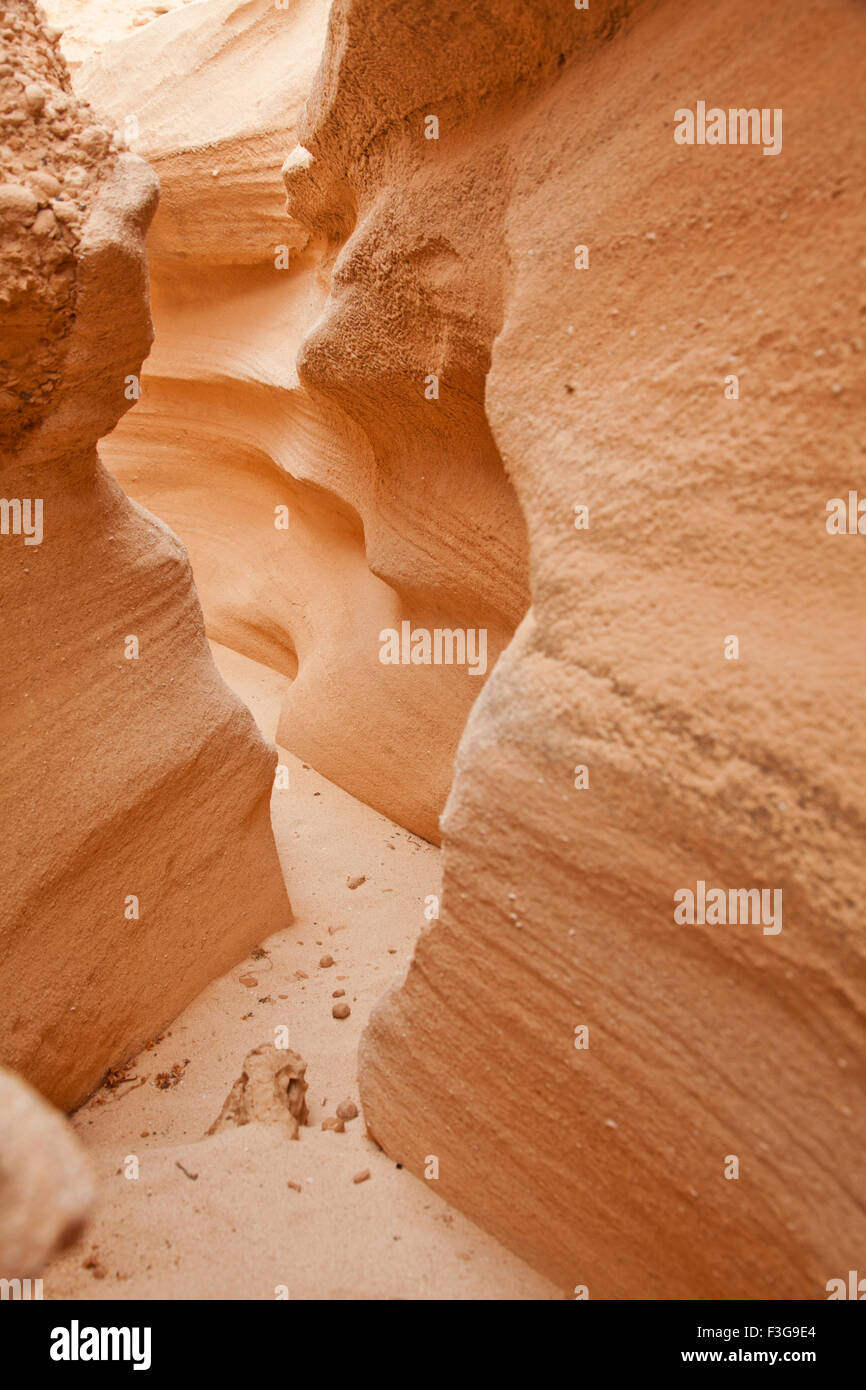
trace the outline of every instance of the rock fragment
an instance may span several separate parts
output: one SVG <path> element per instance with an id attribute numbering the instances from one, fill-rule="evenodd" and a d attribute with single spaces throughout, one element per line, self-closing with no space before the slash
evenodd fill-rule
<path id="1" fill-rule="evenodd" d="M 42 87 L 36 83 L 30 83 L 25 87 L 24 96 L 24 100 L 26 108 L 32 115 L 37 115 L 41 114 L 45 106 L 46 100 L 46 94 Z"/>
<path id="2" fill-rule="evenodd" d="M 17 1279 L 36 1277 L 50 1256 L 69 1245 L 84 1227 L 93 1202 L 94 1184 L 88 1159 L 67 1120 L 20 1077 L 0 1067 L 0 1278 Z"/>
<path id="3" fill-rule="evenodd" d="M 217 1119 L 206 1132 L 210 1136 L 228 1128 L 239 1127 L 255 1121 L 266 1124 L 278 1124 L 286 1130 L 290 1139 L 298 1139 L 300 1124 L 307 1124 L 308 1116 L 306 1101 L 307 1083 L 305 1079 L 306 1063 L 299 1055 L 289 1049 L 278 1049 L 270 1042 L 251 1051 L 245 1058 L 241 1074 L 233 1085 Z"/>
<path id="4" fill-rule="evenodd" d="M 37 197 L 30 188 L 23 184 L 15 183 L 0 184 L 0 217 L 5 216 L 19 217 L 25 219 L 36 214 L 39 205 Z"/>

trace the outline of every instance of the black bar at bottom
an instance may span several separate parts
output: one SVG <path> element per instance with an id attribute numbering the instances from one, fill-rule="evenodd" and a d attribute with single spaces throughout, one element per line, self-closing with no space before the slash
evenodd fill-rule
<path id="1" fill-rule="evenodd" d="M 538 1372 L 558 1354 L 582 1381 L 622 1371 L 662 1372 L 700 1367 L 785 1369 L 794 1365 L 819 1373 L 823 1381 L 837 1372 L 862 1376 L 864 1314 L 837 1301 L 797 1302 L 635 1302 L 509 1303 L 506 1324 L 499 1324 L 496 1304 L 460 1303 L 423 1305 L 397 1301 L 386 1311 L 368 1302 L 183 1302 L 13 1301 L 0 1302 L 0 1329 L 4 1359 L 14 1354 L 17 1374 L 37 1371 L 55 1378 L 110 1372 L 162 1376 L 187 1370 L 219 1376 L 221 1382 L 298 1371 L 298 1363 L 309 1360 L 316 1375 L 343 1374 L 365 1363 L 376 1364 L 379 1377 L 430 1379 L 440 1366 L 444 1376 L 477 1360 L 488 1382 L 500 1359 L 509 1378 L 519 1375 L 517 1357 L 528 1356 Z M 417 1366 L 409 1367 L 403 1337 L 410 1335 Z"/>

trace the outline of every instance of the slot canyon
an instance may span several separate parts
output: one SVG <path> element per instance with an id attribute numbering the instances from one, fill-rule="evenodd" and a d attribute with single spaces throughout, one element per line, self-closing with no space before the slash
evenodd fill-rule
<path id="1" fill-rule="evenodd" d="M 834 1277 L 866 1268 L 864 833 L 866 829 L 864 391 L 866 384 L 865 8 L 854 0 L 730 0 L 725 6 L 657 0 L 488 0 L 0 0 L 0 724 L 4 762 L 0 802 L 0 1278 L 42 1278 L 46 1298 L 64 1300 L 820 1300 Z"/>

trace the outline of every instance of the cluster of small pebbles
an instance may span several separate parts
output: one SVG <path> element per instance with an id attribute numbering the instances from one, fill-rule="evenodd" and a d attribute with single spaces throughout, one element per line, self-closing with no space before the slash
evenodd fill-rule
<path id="1" fill-rule="evenodd" d="M 60 31 L 51 28 L 33 0 L 6 0 L 0 15 L 0 445 L 13 448 L 24 433 L 41 419 L 59 383 L 64 343 L 74 318 L 78 243 L 99 182 L 114 161 L 114 138 L 96 122 L 89 107 L 75 98 L 59 45 Z"/>

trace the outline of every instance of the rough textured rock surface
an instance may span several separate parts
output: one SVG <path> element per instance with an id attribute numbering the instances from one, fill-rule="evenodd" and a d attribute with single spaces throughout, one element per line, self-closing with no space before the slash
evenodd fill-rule
<path id="1" fill-rule="evenodd" d="M 470 715 L 446 814 L 443 918 L 424 933 L 405 982 L 381 1002 L 360 1045 L 362 1103 L 370 1131 L 392 1156 L 422 1174 L 429 1154 L 439 1157 L 438 1190 L 568 1289 L 587 1285 L 591 1297 L 823 1297 L 827 1279 L 863 1262 L 864 1218 L 863 838 L 866 750 L 857 704 L 864 680 L 861 540 L 826 533 L 826 501 L 858 486 L 863 460 L 855 402 L 864 380 L 863 146 L 841 93 L 857 94 L 866 12 L 835 0 L 785 7 L 743 0 L 724 7 L 632 6 L 466 5 L 458 27 L 444 3 L 388 5 L 391 42 L 377 44 L 379 4 L 339 0 L 303 138 L 325 182 L 361 187 L 360 207 L 379 207 L 430 163 L 446 196 L 426 200 L 426 236 L 445 242 L 454 224 L 475 221 L 477 243 L 493 237 L 487 277 L 507 280 L 486 392 L 486 414 L 528 520 L 534 606 Z M 697 102 L 784 109 L 783 154 L 765 158 L 758 147 L 682 147 L 673 141 L 674 110 Z M 697 883 L 783 889 L 784 927 L 675 925 L 673 893 Z M 360 211 L 321 337 L 304 352 L 315 363 L 344 351 L 339 304 L 354 299 L 354 324 L 383 324 L 382 307 L 353 258 L 366 226 Z M 439 144 L 425 150 L 418 125 L 424 112 L 439 112 Z M 739 374 L 740 400 L 724 398 L 727 374 Z M 574 268 L 576 245 L 589 246 L 589 270 Z M 578 504 L 589 506 L 589 530 L 574 527 Z M 724 659 L 728 636 L 739 636 L 739 660 Z M 727 1156 L 739 1157 L 739 1180 L 725 1180 Z M 575 766 L 589 768 L 589 788 L 575 789 Z M 588 1026 L 588 1049 L 574 1047 L 579 1026 Z"/>
<path id="2" fill-rule="evenodd" d="M 85 1225 L 94 1197 L 94 1184 L 86 1154 L 65 1119 L 20 1078 L 0 1067 L 0 1279 L 22 1279 L 37 1276 L 48 1259 L 69 1246 Z"/>
<path id="3" fill-rule="evenodd" d="M 0 235 L 3 252 L 0 275 L 0 449 L 9 452 L 43 415 L 59 385 L 59 365 L 74 316 L 78 248 L 82 226 L 106 167 L 109 136 L 73 98 L 63 60 L 30 11 L 21 6 L 4 11 L 0 26 Z"/>
<path id="4" fill-rule="evenodd" d="M 227 1128 L 238 1127 L 254 1122 L 279 1125 L 288 1132 L 288 1138 L 299 1139 L 299 1126 L 307 1122 L 306 1090 L 306 1062 L 290 1049 L 279 1049 L 271 1042 L 252 1050 L 245 1058 L 241 1074 L 234 1083 L 218 1117 L 206 1132 L 210 1136 Z"/>
<path id="5" fill-rule="evenodd" d="M 294 129 L 311 61 L 298 36 L 324 8 L 214 2 L 165 16 L 80 73 L 80 88 L 157 163 L 168 190 L 151 247 L 160 341 L 140 403 L 110 441 L 112 468 L 190 542 L 213 637 L 293 678 L 279 737 L 340 785 L 432 838 L 458 732 L 475 691 L 460 672 L 378 668 L 376 633 L 396 623 L 489 625 L 492 658 L 524 620 L 474 709 L 462 740 L 448 812 L 441 919 L 426 930 L 406 979 L 381 1002 L 361 1042 L 361 1099 L 371 1135 L 419 1176 L 438 1160 L 435 1188 L 560 1284 L 599 1297 L 823 1297 L 827 1280 L 862 1265 L 864 1210 L 863 844 L 866 750 L 856 700 L 865 676 L 859 539 L 826 533 L 826 501 L 856 488 L 864 470 L 855 404 L 864 364 L 861 103 L 864 9 L 841 0 L 732 0 L 726 7 L 600 0 L 584 11 L 554 0 L 338 0 L 307 113 Z M 697 102 L 784 111 L 783 152 L 675 144 L 674 112 Z M 783 891 L 783 928 L 676 925 L 674 893 L 697 883 Z M 281 224 L 274 161 L 298 134 L 284 170 L 292 222 Z M 232 73 L 231 50 L 254 75 L 259 112 Z M 526 617 L 526 525 L 534 606 Z M 292 513 L 287 533 L 272 526 L 277 505 Z"/>
<path id="6" fill-rule="evenodd" d="M 126 410 L 151 339 L 142 237 L 156 200 L 156 179 L 138 157 L 116 152 L 86 106 L 72 97 L 63 64 L 38 27 L 29 0 L 7 4 L 0 32 L 5 103 L 0 116 L 1 179 L 26 193 L 0 198 L 0 296 L 9 309 L 0 353 L 3 447 L 0 486 L 5 501 L 41 504 L 42 539 L 24 533 L 11 509 L 0 539 L 0 701 L 4 765 L 0 802 L 3 913 L 0 928 L 0 1056 L 57 1103 L 70 1107 L 170 1020 L 209 982 L 290 917 L 269 822 L 269 798 L 276 756 L 213 667 L 185 550 L 164 525 L 129 500 L 98 460 L 95 445 Z M 10 107 L 30 85 L 39 85 L 46 101 Z"/>
<path id="7" fill-rule="evenodd" d="M 379 633 L 408 619 L 417 628 L 487 627 L 489 670 L 528 606 L 524 521 L 494 445 L 483 409 L 484 379 L 499 311 L 501 278 L 493 253 L 504 204 L 494 168 L 479 176 L 494 201 L 481 223 L 470 199 L 442 236 L 430 230 L 429 201 L 450 193 L 431 167 L 406 182 L 406 163 L 374 204 L 357 188 L 320 179 L 303 148 L 294 148 L 287 165 L 294 217 L 287 219 L 280 165 L 297 141 L 296 123 L 321 53 L 328 11 L 322 0 L 295 0 L 283 10 L 268 0 L 215 0 L 166 15 L 80 68 L 76 88 L 155 165 L 162 198 L 147 242 L 157 342 L 144 372 L 142 400 L 105 444 L 105 460 L 130 494 L 168 521 L 188 545 L 210 637 L 294 678 L 284 702 L 277 740 L 340 786 L 415 831 L 436 841 L 459 736 L 483 680 L 458 667 L 382 666 Z M 440 399 L 424 396 L 429 373 L 440 377 Z M 289 508 L 288 530 L 274 527 L 278 506 Z M 349 261 L 339 245 L 356 222 Z"/>

